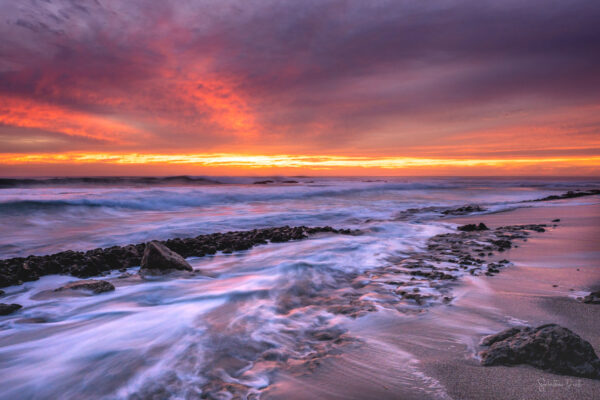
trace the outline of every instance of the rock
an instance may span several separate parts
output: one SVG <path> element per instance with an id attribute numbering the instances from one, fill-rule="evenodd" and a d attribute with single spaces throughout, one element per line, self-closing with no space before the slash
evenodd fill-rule
<path id="1" fill-rule="evenodd" d="M 600 379 L 600 360 L 589 343 L 568 329 L 555 324 L 546 324 L 536 328 L 528 327 L 511 328 L 497 334 L 484 338 L 482 345 L 490 347 L 480 352 L 481 362 L 484 366 L 526 364 L 552 372 L 560 374 L 597 379 Z"/>
<path id="2" fill-rule="evenodd" d="M 546 201 L 575 198 L 586 196 L 596 195 L 600 194 L 600 189 L 593 189 L 588 191 L 569 191 L 561 195 L 552 195 L 542 198 L 534 200 L 529 200 L 526 202 L 542 201 Z"/>
<path id="3" fill-rule="evenodd" d="M 175 270 L 186 271 L 193 271 L 193 269 L 189 263 L 181 256 L 159 242 L 155 241 L 147 243 L 141 262 L 140 275 L 159 275 L 175 271 Z"/>
<path id="4" fill-rule="evenodd" d="M 489 228 L 483 223 L 479 223 L 478 225 L 476 224 L 469 224 L 461 226 L 457 228 L 458 230 L 467 232 L 476 231 L 482 231 L 489 230 Z"/>
<path id="5" fill-rule="evenodd" d="M 499 251 L 503 251 L 512 247 L 512 243 L 508 240 L 502 239 L 498 240 L 493 240 L 490 242 L 497 246 L 498 250 Z"/>
<path id="6" fill-rule="evenodd" d="M 562 220 L 558 219 L 555 219 L 550 222 L 559 222 Z"/>
<path id="7" fill-rule="evenodd" d="M 600 291 L 595 291 L 597 292 L 592 292 L 588 295 L 583 298 L 583 302 L 585 303 L 592 304 L 600 304 Z"/>
<path id="8" fill-rule="evenodd" d="M 263 180 L 261 181 L 256 181 L 252 184 L 270 184 L 275 182 L 272 180 Z"/>
<path id="9" fill-rule="evenodd" d="M 68 274 L 82 279 L 105 274 L 112 270 L 120 270 L 141 265 L 142 256 L 146 247 L 145 243 L 94 249 L 84 252 L 68 251 L 42 256 L 17 257 L 0 261 L 0 288 L 35 280 L 42 276 L 52 274 Z M 311 227 L 301 226 L 293 227 L 285 226 L 277 228 L 268 228 L 201 235 L 191 238 L 173 238 L 161 243 L 184 258 L 191 257 L 201 257 L 227 249 L 234 251 L 246 250 L 254 246 L 267 243 L 275 235 L 275 241 L 284 241 L 305 239 L 310 235 L 323 232 L 342 234 L 359 235 L 361 231 L 345 229 L 337 230 L 330 227 Z"/>
<path id="10" fill-rule="evenodd" d="M 462 215 L 469 214 L 475 212 L 481 212 L 487 210 L 478 205 L 468 205 L 466 206 L 461 207 L 454 209 L 446 210 L 442 212 L 442 214 L 447 215 Z"/>
<path id="11" fill-rule="evenodd" d="M 0 290 L 0 296 L 4 295 L 6 293 L 2 290 Z"/>
<path id="12" fill-rule="evenodd" d="M 22 308 L 22 306 L 18 304 L 10 304 L 0 303 L 0 315 L 2 315 L 2 316 L 11 314 L 16 311 Z"/>
<path id="13" fill-rule="evenodd" d="M 55 289 L 55 291 L 71 290 L 89 290 L 95 294 L 99 294 L 104 292 L 113 291 L 115 290 L 115 287 L 109 282 L 102 280 L 83 280 L 79 281 L 71 282 L 66 285 L 59 288 Z"/>

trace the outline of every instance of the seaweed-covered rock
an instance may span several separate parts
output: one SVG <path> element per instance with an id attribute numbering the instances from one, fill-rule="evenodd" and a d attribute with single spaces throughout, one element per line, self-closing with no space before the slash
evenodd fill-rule
<path id="1" fill-rule="evenodd" d="M 110 291 L 114 291 L 115 287 L 109 282 L 102 280 L 82 280 L 80 281 L 71 282 L 59 288 L 55 289 L 55 291 L 74 290 L 87 290 L 93 292 L 94 294 L 98 294 Z"/>
<path id="2" fill-rule="evenodd" d="M 142 259 L 140 271 L 139 270 L 140 275 L 160 275 L 178 270 L 181 271 L 193 271 L 192 267 L 183 257 L 159 242 L 155 241 L 147 243 Z"/>
<path id="3" fill-rule="evenodd" d="M 2 315 L 2 316 L 11 314 L 16 311 L 22 308 L 22 306 L 18 304 L 10 304 L 0 303 L 0 315 Z"/>
<path id="4" fill-rule="evenodd" d="M 497 334 L 484 338 L 482 345 L 490 347 L 480 353 L 481 361 L 484 366 L 526 364 L 552 372 L 560 374 L 597 379 L 600 379 L 600 361 L 590 343 L 568 329 L 555 324 L 546 324 L 536 328 L 528 327 L 511 328 Z"/>

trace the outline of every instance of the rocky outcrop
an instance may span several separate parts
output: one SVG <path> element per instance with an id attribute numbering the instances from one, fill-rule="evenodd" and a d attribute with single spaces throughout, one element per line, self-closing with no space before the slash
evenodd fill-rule
<path id="1" fill-rule="evenodd" d="M 142 243 L 106 248 L 100 248 L 84 252 L 76 251 L 67 251 L 45 256 L 31 256 L 0 260 L 0 287 L 22 284 L 23 282 L 36 280 L 45 275 L 54 274 L 66 274 L 81 278 L 86 278 L 99 275 L 108 271 L 139 266 L 146 246 Z M 358 232 L 347 229 L 335 229 L 329 226 L 321 227 L 308 227 L 304 226 L 294 227 L 285 226 L 283 227 L 258 229 L 247 231 L 236 231 L 203 235 L 192 238 L 177 238 L 160 242 L 170 249 L 185 258 L 193 256 L 200 257 L 220 251 L 229 252 L 245 250 L 257 245 L 273 242 L 282 242 L 305 239 L 310 235 L 323 232 L 337 234 L 354 234 Z"/>
<path id="2" fill-rule="evenodd" d="M 528 200 L 525 202 L 544 201 L 548 201 L 566 199 L 575 198 L 594 195 L 600 195 L 600 189 L 593 189 L 591 190 L 583 191 L 577 190 L 579 191 L 569 191 L 563 194 L 559 195 L 551 195 L 543 198 L 532 200 Z"/>
<path id="3" fill-rule="evenodd" d="M 192 266 L 182 257 L 178 254 L 174 252 L 164 245 L 156 241 L 147 243 L 143 256 L 139 273 L 141 276 L 152 275 L 160 275 L 176 271 L 193 271 Z"/>
<path id="4" fill-rule="evenodd" d="M 468 232 L 489 230 L 489 228 L 482 222 L 478 224 L 469 224 L 461 226 L 457 228 L 460 231 Z"/>
<path id="5" fill-rule="evenodd" d="M 74 290 L 83 290 L 90 291 L 95 294 L 98 294 L 110 291 L 114 291 L 115 287 L 109 282 L 102 280 L 82 280 L 80 281 L 71 282 L 59 288 L 55 289 L 55 291 Z"/>
<path id="6" fill-rule="evenodd" d="M 567 328 L 554 324 L 547 324 L 536 328 L 528 327 L 515 327 L 485 338 L 481 344 L 490 347 L 480 353 L 481 361 L 484 366 L 526 364 L 552 372 L 560 374 L 597 379 L 600 379 L 600 360 L 589 343 Z"/>
<path id="7" fill-rule="evenodd" d="M 8 315 L 22 308 L 22 306 L 18 304 L 10 304 L 0 303 L 0 316 Z"/>
<path id="8" fill-rule="evenodd" d="M 592 304 L 600 304 L 600 291 L 595 291 L 597 292 L 592 292 L 583 298 L 583 302 L 585 303 Z"/>

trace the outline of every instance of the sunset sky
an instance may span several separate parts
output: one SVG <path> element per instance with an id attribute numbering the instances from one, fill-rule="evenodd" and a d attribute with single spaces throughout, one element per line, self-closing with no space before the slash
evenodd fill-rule
<path id="1" fill-rule="evenodd" d="M 0 0 L 0 176 L 34 175 L 264 174 L 475 175 L 600 175 L 600 1 L 479 1 L 376 1 L 166 0 L 156 1 Z"/>

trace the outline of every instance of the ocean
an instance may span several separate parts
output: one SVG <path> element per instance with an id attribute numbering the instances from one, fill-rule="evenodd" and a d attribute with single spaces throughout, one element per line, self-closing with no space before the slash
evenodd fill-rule
<path id="1" fill-rule="evenodd" d="M 331 299 L 355 295 L 348 283 L 360 278 L 371 279 L 375 270 L 424 249 L 431 236 L 454 231 L 456 224 L 439 216 L 443 211 L 475 203 L 483 209 L 473 214 L 485 214 L 526 207 L 558 207 L 555 203 L 524 202 L 576 189 L 599 189 L 600 179 L 546 178 L 251 177 L 206 177 L 130 178 L 45 178 L 0 180 L 0 259 L 50 254 L 66 250 L 82 250 L 218 232 L 282 226 L 328 226 L 361 230 L 361 235 L 318 235 L 302 241 L 261 245 L 245 251 L 188 259 L 192 266 L 210 274 L 141 281 L 124 279 L 115 292 L 94 296 L 55 296 L 51 290 L 76 278 L 68 276 L 49 276 L 6 289 L 5 301 L 24 305 L 19 318 L 0 318 L 0 398 L 190 398 L 214 391 L 214 398 L 233 398 L 237 392 L 251 399 L 273 384 L 282 368 L 313 368 L 306 361 L 338 351 L 335 343 L 355 343 L 345 332 L 346 317 L 330 312 Z M 351 299 L 389 309 L 390 300 L 377 294 L 362 293 Z M 444 292 L 444 287 L 420 285 L 420 293 Z M 583 196 L 574 202 L 584 204 L 589 200 Z M 106 278 L 117 280 L 117 270 Z M 323 333 L 334 339 L 321 340 Z"/>

